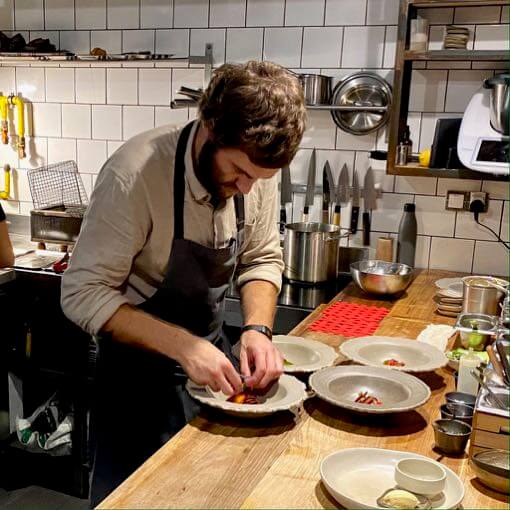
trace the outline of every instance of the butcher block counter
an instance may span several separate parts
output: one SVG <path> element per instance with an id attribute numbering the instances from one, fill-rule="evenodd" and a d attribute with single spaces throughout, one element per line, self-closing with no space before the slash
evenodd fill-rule
<path id="1" fill-rule="evenodd" d="M 508 508 L 508 498 L 482 486 L 469 466 L 467 454 L 459 458 L 444 457 L 433 449 L 434 441 L 432 422 L 439 417 L 439 408 L 446 392 L 454 390 L 454 378 L 447 368 L 426 375 L 422 378 L 431 388 L 432 396 L 426 404 L 414 411 L 379 417 L 355 415 L 332 406 L 316 398 L 306 400 L 303 414 L 296 420 L 288 412 L 256 420 L 243 420 L 206 410 L 149 459 L 130 477 L 98 506 L 102 509 L 138 508 L 339 508 L 338 504 L 329 495 L 320 480 L 319 465 L 324 457 L 337 450 L 354 447 L 384 448 L 418 453 L 440 461 L 459 475 L 465 486 L 464 509 Z M 352 283 L 332 301 L 340 300 L 387 307 L 391 310 L 374 334 L 414 338 L 430 323 L 453 324 L 455 320 L 435 314 L 433 304 L 434 280 L 455 275 L 449 272 L 425 270 L 420 272 L 403 297 L 397 300 L 381 301 L 368 298 Z M 307 319 L 293 330 L 293 334 L 322 341 L 336 347 L 344 341 L 343 337 L 310 332 L 307 327 L 323 312 L 325 305 L 315 310 Z"/>

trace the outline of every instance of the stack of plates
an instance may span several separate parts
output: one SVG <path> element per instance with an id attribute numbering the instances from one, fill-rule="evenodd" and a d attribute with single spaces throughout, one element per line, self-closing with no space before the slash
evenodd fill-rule
<path id="1" fill-rule="evenodd" d="M 446 26 L 446 34 L 444 40 L 444 49 L 466 49 L 469 38 L 469 29 L 464 27 L 454 26 Z"/>
<path id="2" fill-rule="evenodd" d="M 436 306 L 436 312 L 441 315 L 452 317 L 456 317 L 462 312 L 463 292 L 463 281 L 459 278 L 444 278 L 435 282 L 437 290 L 434 299 Z"/>

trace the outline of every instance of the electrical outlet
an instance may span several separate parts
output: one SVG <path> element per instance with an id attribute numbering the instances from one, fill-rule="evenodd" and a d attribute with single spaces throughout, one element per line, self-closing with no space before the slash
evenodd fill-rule
<path id="1" fill-rule="evenodd" d="M 480 212 L 487 212 L 488 208 L 488 194 L 485 192 L 470 192 L 469 195 L 469 206 L 468 210 L 471 210 L 471 206 L 475 201 L 479 201 L 483 203 L 483 210 Z"/>
<path id="2" fill-rule="evenodd" d="M 447 191 L 445 207 L 446 210 L 462 210 L 469 211 L 471 205 L 474 201 L 479 200 L 484 204 L 484 208 L 482 212 L 487 212 L 488 208 L 488 194 L 484 192 L 480 192 L 458 191 L 449 190 Z"/>

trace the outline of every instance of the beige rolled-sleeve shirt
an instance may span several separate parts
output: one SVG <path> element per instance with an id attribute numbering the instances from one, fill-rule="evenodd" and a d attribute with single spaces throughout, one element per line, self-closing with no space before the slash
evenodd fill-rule
<path id="1" fill-rule="evenodd" d="M 85 216 L 79 238 L 73 251 L 71 263 L 62 280 L 61 305 L 67 317 L 92 335 L 96 335 L 122 304 L 138 305 L 154 294 L 167 271 L 174 230 L 173 191 L 174 162 L 177 143 L 182 127 L 165 126 L 138 135 L 127 142 L 106 162 L 101 170 Z M 283 267 L 277 224 L 277 177 L 257 181 L 245 198 L 245 238 L 238 255 L 237 284 L 242 285 L 251 280 L 266 280 L 280 290 Z M 210 201 L 211 197 L 195 176 L 192 160 L 192 143 L 199 122 L 195 121 L 188 141 L 185 157 L 184 238 L 212 248 L 224 248 L 236 233 L 236 223 L 234 203 L 232 197 L 215 208 Z"/>

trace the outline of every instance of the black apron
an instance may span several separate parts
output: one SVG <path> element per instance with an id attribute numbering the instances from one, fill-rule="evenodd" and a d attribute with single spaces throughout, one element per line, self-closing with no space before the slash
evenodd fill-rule
<path id="1" fill-rule="evenodd" d="M 91 441 L 93 449 L 93 465 L 91 481 L 90 503 L 93 508 L 198 413 L 200 407 L 185 391 L 186 374 L 176 362 L 164 356 L 140 350 L 107 338 L 100 338 L 98 344 L 96 375 L 96 397 L 92 411 L 91 428 Z M 204 246 L 184 238 L 185 153 L 192 126 L 190 122 L 179 135 L 174 168 L 174 235 L 165 278 L 154 295 L 138 307 L 168 322 L 184 327 L 194 334 L 212 342 L 230 356 L 231 345 L 223 332 L 224 298 L 235 271 L 237 253 L 244 233 L 244 196 L 239 194 L 234 197 L 237 223 L 237 239 L 231 239 L 227 248 L 215 249 Z"/>

